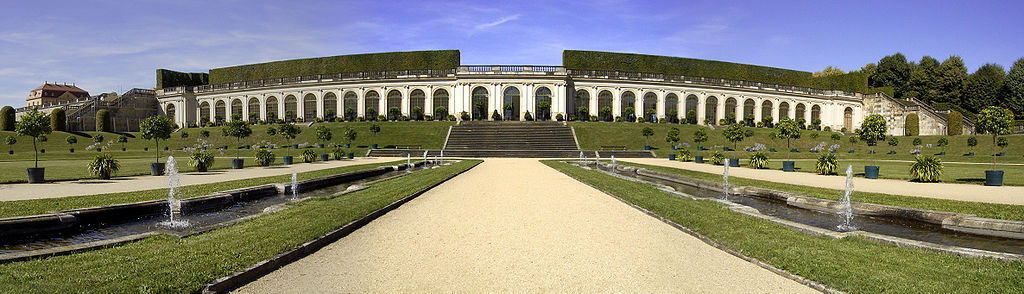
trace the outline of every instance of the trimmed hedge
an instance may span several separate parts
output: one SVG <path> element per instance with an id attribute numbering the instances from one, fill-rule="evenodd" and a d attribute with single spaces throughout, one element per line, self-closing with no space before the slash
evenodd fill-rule
<path id="1" fill-rule="evenodd" d="M 919 125 L 920 123 L 918 114 L 911 113 L 906 116 L 904 127 L 905 131 L 905 136 L 919 136 Z"/>
<path id="2" fill-rule="evenodd" d="M 209 74 L 205 73 L 191 73 L 179 72 L 166 69 L 156 69 L 156 88 L 160 89 L 181 86 L 189 86 L 206 85 L 209 81 Z"/>
<path id="3" fill-rule="evenodd" d="M 51 112 L 50 117 L 51 129 L 54 131 L 65 131 L 66 127 L 66 114 L 64 109 L 60 108 L 56 108 Z"/>
<path id="4" fill-rule="evenodd" d="M 954 135 L 963 135 L 963 117 L 959 111 L 952 110 L 948 116 L 947 121 L 947 135 L 953 136 Z"/>
<path id="5" fill-rule="evenodd" d="M 435 50 L 427 51 L 393 52 L 349 55 L 289 60 L 211 69 L 209 76 L 209 83 L 215 84 L 272 78 L 348 72 L 390 70 L 457 68 L 460 64 L 460 52 L 456 50 Z"/>
<path id="6" fill-rule="evenodd" d="M 563 66 L 570 69 L 612 70 L 672 74 L 730 79 L 826 89 L 834 89 L 852 92 L 869 93 L 873 90 L 883 90 L 869 88 L 867 82 L 868 74 L 856 71 L 841 75 L 818 77 L 813 77 L 811 72 L 800 71 L 753 65 L 710 60 L 638 54 L 591 51 L 565 50 L 563 54 Z"/>
<path id="7" fill-rule="evenodd" d="M 110 115 L 109 111 L 105 109 L 101 109 L 96 112 L 96 131 L 110 131 Z"/>
<path id="8" fill-rule="evenodd" d="M 16 117 L 14 108 L 10 106 L 4 106 L 0 111 L 0 130 L 5 131 L 14 131 L 15 127 L 15 119 Z"/>

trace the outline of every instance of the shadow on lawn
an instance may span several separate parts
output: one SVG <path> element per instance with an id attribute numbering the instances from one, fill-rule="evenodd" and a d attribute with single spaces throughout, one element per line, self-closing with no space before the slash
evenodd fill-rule
<path id="1" fill-rule="evenodd" d="M 987 181 L 983 178 L 957 178 L 956 180 L 957 182 L 972 183 L 984 183 Z"/>

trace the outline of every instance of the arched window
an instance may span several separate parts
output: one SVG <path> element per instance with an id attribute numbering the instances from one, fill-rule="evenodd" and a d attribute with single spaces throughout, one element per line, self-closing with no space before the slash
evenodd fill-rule
<path id="1" fill-rule="evenodd" d="M 761 111 L 762 121 L 766 127 L 773 127 L 773 106 L 771 101 L 766 100 L 761 103 Z"/>
<path id="2" fill-rule="evenodd" d="M 735 122 L 738 118 L 736 114 L 737 101 L 734 97 L 730 97 L 725 100 L 725 116 L 727 123 L 731 124 Z"/>
<path id="3" fill-rule="evenodd" d="M 797 121 L 799 125 L 801 121 L 803 121 L 802 126 L 810 122 L 807 122 L 805 117 L 806 107 L 803 103 L 798 103 L 795 108 L 795 121 Z"/>
<path id="4" fill-rule="evenodd" d="M 705 109 L 705 122 L 709 125 L 714 125 L 718 124 L 718 117 L 717 108 L 718 100 L 715 96 L 710 96 L 706 98 Z"/>
<path id="5" fill-rule="evenodd" d="M 598 93 L 598 112 L 601 120 L 606 121 L 611 121 L 614 119 L 613 110 L 613 95 L 610 91 L 604 90 Z"/>
<path id="6" fill-rule="evenodd" d="M 333 92 L 329 92 L 324 95 L 323 102 L 323 106 L 321 110 L 323 114 L 325 120 L 333 120 L 337 115 L 337 96 Z"/>
<path id="7" fill-rule="evenodd" d="M 222 100 L 220 100 L 215 102 L 215 121 L 219 123 L 225 121 L 226 117 L 227 108 L 226 103 Z"/>
<path id="8" fill-rule="evenodd" d="M 550 120 L 550 110 L 552 101 L 551 96 L 551 91 L 546 87 L 541 87 L 536 90 L 535 97 L 535 101 L 536 103 L 534 112 L 536 120 Z"/>
<path id="9" fill-rule="evenodd" d="M 175 108 L 174 104 L 167 104 L 165 112 L 165 115 L 173 121 L 175 121 Z"/>
<path id="10" fill-rule="evenodd" d="M 583 121 L 587 121 L 589 118 L 590 93 L 585 90 L 578 90 L 575 94 L 574 103 L 575 107 L 574 112 L 578 120 Z"/>
<path id="11" fill-rule="evenodd" d="M 621 94 L 621 115 L 623 118 L 623 120 L 631 122 L 635 121 L 636 116 L 635 113 L 636 100 L 635 95 L 631 92 L 627 91 Z"/>
<path id="12" fill-rule="evenodd" d="M 503 119 L 512 121 L 519 120 L 520 104 L 520 91 L 515 87 L 507 87 L 503 93 L 503 103 L 502 107 Z"/>
<path id="13" fill-rule="evenodd" d="M 298 102 L 296 97 L 292 95 L 287 95 L 284 100 L 284 116 L 286 121 L 295 121 L 297 117 L 297 104 Z"/>
<path id="14" fill-rule="evenodd" d="M 397 90 L 392 90 L 388 92 L 386 101 L 387 109 L 387 115 L 389 120 L 398 120 L 403 113 L 401 108 L 402 104 L 402 93 Z"/>
<path id="15" fill-rule="evenodd" d="M 349 91 L 344 94 L 342 103 L 343 109 L 343 113 L 342 115 L 346 121 L 355 121 L 359 109 L 358 104 L 358 96 L 354 91 Z"/>
<path id="16" fill-rule="evenodd" d="M 424 109 L 425 107 L 426 98 L 425 93 L 421 90 L 417 89 L 410 92 L 410 111 L 409 115 L 410 119 L 415 120 L 422 120 L 426 110 Z"/>
<path id="17" fill-rule="evenodd" d="M 473 89 L 472 94 L 471 103 L 472 101 L 472 120 L 488 120 L 488 109 L 490 109 L 489 101 L 489 97 L 487 89 L 483 87 L 477 87 Z"/>
<path id="18" fill-rule="evenodd" d="M 451 114 L 451 110 L 449 108 L 449 92 L 445 89 L 439 89 L 435 90 L 432 96 L 434 116 L 438 120 L 445 120 L 447 116 Z"/>
<path id="19" fill-rule="evenodd" d="M 749 126 L 754 126 L 756 122 L 754 121 L 755 117 L 755 110 L 756 102 L 752 99 L 745 99 L 743 106 L 743 116 L 742 118 L 745 124 Z"/>
<path id="20" fill-rule="evenodd" d="M 231 117 L 227 120 L 235 120 L 236 116 L 239 120 L 240 119 L 244 116 L 243 113 L 243 104 L 241 99 L 233 99 L 231 103 Z"/>
<path id="21" fill-rule="evenodd" d="M 303 99 L 303 120 L 307 122 L 315 121 L 317 117 L 317 109 L 316 105 L 318 100 L 314 94 L 310 93 L 305 95 Z"/>
<path id="22" fill-rule="evenodd" d="M 365 119 L 371 121 L 377 120 L 379 115 L 378 108 L 380 104 L 380 97 L 378 93 L 374 90 L 370 90 L 364 94 L 364 111 Z"/>
<path id="23" fill-rule="evenodd" d="M 643 102 L 643 107 L 642 112 L 646 121 L 657 122 L 657 105 L 658 99 L 655 93 L 648 92 L 644 95 Z"/>
<path id="24" fill-rule="evenodd" d="M 851 107 L 847 107 L 844 111 L 844 128 L 847 129 L 843 132 L 851 132 L 853 129 L 853 110 Z"/>
<path id="25" fill-rule="evenodd" d="M 210 122 L 212 117 L 211 112 L 211 107 L 209 102 L 205 101 L 200 103 L 200 123 L 203 123 Z"/>
<path id="26" fill-rule="evenodd" d="M 271 96 L 266 99 L 266 113 L 265 115 L 268 122 L 276 121 L 282 114 L 279 110 L 279 102 L 275 96 Z"/>
<path id="27" fill-rule="evenodd" d="M 787 118 L 792 120 L 793 118 L 790 113 L 789 108 L 790 108 L 789 103 L 785 102 L 781 102 L 779 106 L 779 118 L 780 122 L 783 118 Z"/>
<path id="28" fill-rule="evenodd" d="M 821 109 L 819 105 L 813 105 L 811 108 L 811 124 L 816 128 L 820 128 L 822 123 L 821 118 L 821 114 L 820 116 Z"/>
<path id="29" fill-rule="evenodd" d="M 693 124 L 698 124 L 697 117 L 697 113 L 699 101 L 697 96 L 692 94 L 687 96 L 684 107 L 685 107 L 684 117 L 685 117 L 688 123 Z"/>
<path id="30" fill-rule="evenodd" d="M 666 95 L 665 102 L 665 113 L 668 120 L 672 123 L 679 123 L 678 103 L 678 99 L 677 94 L 671 93 Z"/>
<path id="31" fill-rule="evenodd" d="M 254 97 L 250 97 L 247 102 L 248 106 L 248 117 L 250 122 L 254 122 L 261 119 L 260 116 L 260 103 L 258 98 Z"/>

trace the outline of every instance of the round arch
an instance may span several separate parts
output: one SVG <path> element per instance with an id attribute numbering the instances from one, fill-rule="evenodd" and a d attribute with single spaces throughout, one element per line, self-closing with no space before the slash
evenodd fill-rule
<path id="1" fill-rule="evenodd" d="M 426 96 L 424 91 L 420 89 L 415 89 L 410 92 L 410 98 L 409 102 L 410 106 L 409 116 L 410 120 L 423 120 L 425 112 Z"/>
<path id="2" fill-rule="evenodd" d="M 606 121 L 612 121 L 614 117 L 613 114 L 613 99 L 614 101 L 613 94 L 607 90 L 603 90 L 598 93 L 598 109 L 599 115 L 601 120 Z"/>
<path id="3" fill-rule="evenodd" d="M 227 105 L 224 100 L 217 100 L 215 103 L 215 115 L 214 117 L 217 123 L 221 123 L 221 122 L 225 121 L 226 117 L 227 109 Z"/>
<path id="4" fill-rule="evenodd" d="M 386 99 L 387 115 L 388 120 L 397 121 L 401 117 L 402 113 L 402 92 L 396 89 L 388 91 Z"/>
<path id="5" fill-rule="evenodd" d="M 643 101 L 643 105 L 642 113 L 646 121 L 655 122 L 657 121 L 657 107 L 658 99 L 657 94 L 652 92 L 648 92 L 644 94 Z"/>
<path id="6" fill-rule="evenodd" d="M 502 101 L 502 120 L 513 121 L 519 120 L 519 114 L 521 110 L 520 99 L 520 91 L 517 87 L 513 86 L 508 86 L 503 90 Z"/>
<path id="7" fill-rule="evenodd" d="M 433 110 L 434 118 L 437 120 L 445 120 L 449 114 L 449 92 L 445 89 L 438 89 L 434 91 L 432 96 L 432 100 L 434 108 Z"/>
<path id="8" fill-rule="evenodd" d="M 343 110 L 343 116 L 346 121 L 355 121 L 356 119 L 358 107 L 358 95 L 353 91 L 349 91 L 344 94 L 342 102 Z"/>
<path id="9" fill-rule="evenodd" d="M 853 111 L 852 107 L 846 107 L 844 111 L 844 128 L 845 128 L 844 132 L 849 132 L 853 130 Z"/>
<path id="10" fill-rule="evenodd" d="M 212 121 L 211 120 L 212 115 L 211 110 L 211 106 L 209 102 L 210 101 L 204 101 L 200 103 L 200 122 L 201 124 Z"/>
<path id="11" fill-rule="evenodd" d="M 313 93 L 309 93 L 303 96 L 303 121 L 307 122 L 311 122 L 316 120 L 317 116 L 317 99 L 316 95 L 312 94 Z"/>
<path id="12" fill-rule="evenodd" d="M 574 101 L 574 105 L 575 107 L 574 112 L 577 119 L 581 121 L 585 121 L 589 120 L 590 92 L 584 89 L 576 90 Z"/>
<path id="13" fill-rule="evenodd" d="M 755 112 L 756 102 L 752 99 L 749 98 L 744 100 L 743 105 L 743 115 L 742 120 L 749 126 L 754 126 Z"/>
<path id="14" fill-rule="evenodd" d="M 175 121 L 175 105 L 172 103 L 168 103 L 165 108 L 165 115 L 173 121 Z"/>
<path id="15" fill-rule="evenodd" d="M 773 106 L 772 101 L 766 100 L 761 103 L 761 118 L 762 116 L 761 122 L 767 127 L 772 127 L 773 116 L 772 112 L 773 110 Z"/>
<path id="16" fill-rule="evenodd" d="M 374 90 L 368 90 L 364 95 L 364 115 L 365 119 L 369 121 L 373 121 L 377 120 L 380 114 L 377 109 L 380 104 L 380 96 L 378 92 Z"/>
<path id="17" fill-rule="evenodd" d="M 292 95 L 289 95 L 284 98 L 284 116 L 286 121 L 292 122 L 296 120 L 297 116 L 297 104 L 298 102 L 296 97 Z"/>
<path id="18" fill-rule="evenodd" d="M 538 88 L 535 92 L 535 119 L 539 121 L 546 120 L 550 120 L 550 111 L 552 100 L 552 93 L 550 89 L 542 86 Z"/>
<path id="19" fill-rule="evenodd" d="M 698 124 L 697 117 L 697 113 L 699 102 L 699 98 L 695 95 L 691 94 L 686 97 L 684 105 L 684 115 L 688 123 L 694 124 Z"/>
<path id="20" fill-rule="evenodd" d="M 709 125 L 715 125 L 719 123 L 717 119 L 718 115 L 717 111 L 718 99 L 714 96 L 707 96 L 705 103 L 705 123 Z"/>
<path id="21" fill-rule="evenodd" d="M 621 115 L 624 121 L 628 121 L 631 122 L 635 121 L 636 116 L 635 113 L 636 101 L 636 97 L 634 93 L 630 91 L 624 91 L 621 95 L 620 99 Z"/>
<path id="22" fill-rule="evenodd" d="M 250 122 L 254 122 L 260 120 L 260 103 L 258 98 L 254 97 L 250 97 L 247 102 L 248 108 L 248 117 Z"/>
<path id="23" fill-rule="evenodd" d="M 473 89 L 471 93 L 472 111 L 472 120 L 488 120 L 488 115 L 487 110 L 491 108 L 489 104 L 489 93 L 485 87 L 479 86 Z"/>
<path id="24" fill-rule="evenodd" d="M 816 104 L 811 106 L 811 124 L 813 124 L 815 128 L 816 128 L 820 129 L 821 127 L 822 122 L 821 117 L 821 107 Z"/>
<path id="25" fill-rule="evenodd" d="M 807 122 L 805 117 L 806 111 L 806 107 L 804 103 L 797 103 L 795 107 L 795 121 L 796 121 L 801 125 L 805 125 L 809 122 Z M 803 121 L 803 123 L 799 122 Z"/>
<path id="26" fill-rule="evenodd" d="M 269 96 L 265 101 L 266 109 L 265 117 L 268 122 L 273 122 L 280 118 L 281 113 L 282 114 L 279 110 L 279 103 L 277 98 L 273 96 Z"/>
<path id="27" fill-rule="evenodd" d="M 666 94 L 665 103 L 665 113 L 668 120 L 672 123 L 679 123 L 678 103 L 678 99 L 679 100 L 677 95 L 673 93 Z"/>
<path id="28" fill-rule="evenodd" d="M 732 97 L 728 97 L 725 101 L 725 117 L 729 125 L 735 122 L 740 119 L 737 115 L 736 111 L 737 107 L 737 99 Z"/>
<path id="29" fill-rule="evenodd" d="M 231 100 L 231 117 L 227 120 L 231 120 L 231 121 L 235 120 L 236 116 L 240 120 L 243 116 L 243 109 L 244 111 L 243 103 L 241 98 L 236 98 Z"/>
<path id="30" fill-rule="evenodd" d="M 779 105 L 779 119 L 780 121 L 785 118 L 788 119 L 793 119 L 790 112 L 790 104 L 787 102 L 781 102 Z"/>
<path id="31" fill-rule="evenodd" d="M 324 94 L 323 101 L 323 105 L 321 111 L 323 114 L 323 118 L 328 121 L 333 121 L 336 116 L 337 118 L 337 108 L 338 102 L 337 95 L 333 92 L 328 92 Z"/>

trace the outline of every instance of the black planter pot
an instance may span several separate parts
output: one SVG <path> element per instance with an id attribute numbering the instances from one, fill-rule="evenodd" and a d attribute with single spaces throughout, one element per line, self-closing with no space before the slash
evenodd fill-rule
<path id="1" fill-rule="evenodd" d="M 164 174 L 165 170 L 165 163 L 151 163 L 151 175 L 155 176 L 159 176 Z"/>
<path id="2" fill-rule="evenodd" d="M 946 153 L 944 150 L 943 152 L 941 152 L 937 155 L 946 155 Z"/>
<path id="3" fill-rule="evenodd" d="M 13 150 L 9 150 L 9 155 L 13 155 L 14 154 Z"/>
<path id="4" fill-rule="evenodd" d="M 353 159 L 354 157 L 354 153 L 350 152 L 346 154 L 346 158 L 349 159 Z"/>
<path id="5" fill-rule="evenodd" d="M 316 144 L 317 148 L 322 149 L 324 148 L 324 144 L 317 144 L 317 146 Z"/>
<path id="6" fill-rule="evenodd" d="M 244 159 L 232 159 L 232 168 L 235 169 L 242 169 L 244 166 Z"/>
<path id="7" fill-rule="evenodd" d="M 986 170 L 985 173 L 986 177 L 986 181 L 985 186 L 1003 186 L 1003 176 L 1004 172 L 999 170 Z"/>
<path id="8" fill-rule="evenodd" d="M 722 147 L 723 149 L 723 151 L 729 151 L 729 148 L 727 147 Z"/>
<path id="9" fill-rule="evenodd" d="M 102 148 L 96 148 L 97 153 L 98 152 L 102 152 Z"/>
<path id="10" fill-rule="evenodd" d="M 974 152 L 970 152 L 966 155 L 969 156 L 973 156 L 976 154 Z"/>
<path id="11" fill-rule="evenodd" d="M 676 154 L 669 154 L 668 159 L 673 161 L 676 160 Z"/>
<path id="12" fill-rule="evenodd" d="M 40 149 L 40 153 L 45 153 L 45 149 Z"/>
<path id="13" fill-rule="evenodd" d="M 698 151 L 702 151 L 705 150 L 703 146 L 698 146 L 697 149 Z"/>
<path id="14" fill-rule="evenodd" d="M 144 147 L 144 151 L 148 151 L 148 147 Z M 205 148 L 204 149 L 205 151 Z"/>
<path id="15" fill-rule="evenodd" d="M 879 174 L 879 166 L 865 166 L 865 178 L 872 179 L 877 179 Z"/>
<path id="16" fill-rule="evenodd" d="M 694 156 L 694 162 L 697 163 L 704 163 L 704 161 L 703 156 Z"/>
<path id="17" fill-rule="evenodd" d="M 75 149 L 74 148 L 70 148 L 69 151 L 70 153 L 74 153 Z"/>
<path id="18" fill-rule="evenodd" d="M 776 149 L 774 148 L 770 148 L 769 151 L 774 153 L 775 151 L 776 153 Z"/>
<path id="19" fill-rule="evenodd" d="M 123 152 L 126 151 L 126 148 L 121 148 L 122 153 Z"/>
<path id="20" fill-rule="evenodd" d="M 345 144 L 345 148 L 350 148 L 350 144 L 346 143 L 348 144 Z"/>
<path id="21" fill-rule="evenodd" d="M 169 151 L 169 147 L 164 147 L 164 151 Z"/>
<path id="22" fill-rule="evenodd" d="M 107 180 L 109 180 L 111 177 L 109 173 L 101 173 L 98 177 L 98 179 Z"/>
<path id="23" fill-rule="evenodd" d="M 649 145 L 645 145 L 644 148 L 644 150 L 651 150 L 651 147 Z"/>
<path id="24" fill-rule="evenodd" d="M 320 157 L 321 161 L 329 161 L 330 159 L 328 154 L 321 154 Z"/>
<path id="25" fill-rule="evenodd" d="M 737 158 L 731 158 L 730 157 L 729 162 L 730 167 L 739 167 L 739 159 Z"/>
<path id="26" fill-rule="evenodd" d="M 28 182 L 29 183 L 44 183 L 45 181 L 45 168 L 27 168 Z"/>
<path id="27" fill-rule="evenodd" d="M 293 157 L 291 156 L 282 156 L 284 164 L 289 165 L 293 163 Z"/>
<path id="28" fill-rule="evenodd" d="M 790 172 L 795 171 L 795 162 L 793 161 L 783 161 L 783 171 Z"/>
<path id="29" fill-rule="evenodd" d="M 294 144 L 293 147 L 294 149 L 298 149 L 299 147 L 299 145 L 298 144 Z"/>
<path id="30" fill-rule="evenodd" d="M 371 144 L 371 149 L 377 149 L 378 145 L 376 144 Z"/>
<path id="31" fill-rule="evenodd" d="M 208 171 L 208 167 L 202 166 L 201 167 L 197 167 L 196 170 L 198 172 L 206 172 Z"/>
<path id="32" fill-rule="evenodd" d="M 789 151 L 793 153 L 798 153 L 799 151 L 795 148 L 794 148 Z"/>
<path id="33" fill-rule="evenodd" d="M 672 150 L 677 150 L 677 146 L 673 145 L 671 147 Z"/>

